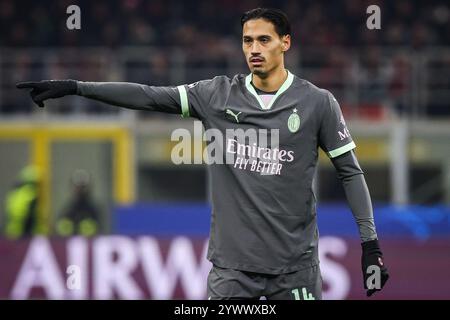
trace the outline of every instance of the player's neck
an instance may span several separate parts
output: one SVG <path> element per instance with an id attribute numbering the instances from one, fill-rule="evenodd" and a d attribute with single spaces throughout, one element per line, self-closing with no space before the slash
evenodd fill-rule
<path id="1" fill-rule="evenodd" d="M 255 87 L 261 90 L 266 92 L 270 92 L 277 91 L 283 84 L 286 80 L 288 75 L 287 70 L 283 67 L 275 70 L 268 76 L 264 78 L 262 78 L 257 75 L 253 74 L 252 78 L 252 82 Z"/>

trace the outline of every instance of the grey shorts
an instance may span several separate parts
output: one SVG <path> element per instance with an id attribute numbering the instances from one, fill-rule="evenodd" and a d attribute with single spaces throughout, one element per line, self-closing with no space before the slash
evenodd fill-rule
<path id="1" fill-rule="evenodd" d="M 233 299 L 243 300 L 250 299 L 254 299 L 259 300 L 262 296 L 269 300 L 321 300 L 322 296 L 322 279 L 319 265 L 305 269 L 289 273 L 276 275 L 264 274 L 224 268 L 213 266 L 209 273 L 207 283 L 207 297 L 212 300 Z"/>

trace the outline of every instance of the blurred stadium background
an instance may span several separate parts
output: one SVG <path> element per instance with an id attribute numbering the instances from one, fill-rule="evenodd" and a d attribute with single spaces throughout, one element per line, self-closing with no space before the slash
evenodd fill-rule
<path id="1" fill-rule="evenodd" d="M 450 299 L 450 9 L 447 1 L 294 1 L 221 0 L 217 1 L 132 0 L 96 1 L 22 1 L 0 0 L 0 197 L 2 205 L 0 209 L 0 299 L 48 298 L 53 299 L 205 299 L 206 277 L 210 264 L 204 259 L 209 227 L 208 180 L 205 165 L 173 165 L 170 156 L 174 143 L 169 137 L 175 128 L 193 129 L 193 121 L 170 115 L 121 109 L 77 97 L 68 97 L 47 102 L 44 109 L 37 108 L 25 93 L 14 88 L 17 81 L 69 78 L 88 81 L 127 81 L 155 85 L 179 85 L 223 74 L 248 73 L 240 46 L 240 14 L 257 6 L 279 7 L 288 13 L 293 27 L 293 46 L 287 55 L 287 68 L 297 75 L 333 92 L 340 103 L 357 146 L 357 153 L 367 179 L 375 209 L 375 219 L 391 278 L 385 289 L 374 299 Z M 318 208 L 321 256 L 325 299 L 364 299 L 360 266 L 360 248 L 357 230 L 331 163 L 322 152 L 316 183 L 320 204 Z M 39 185 L 31 235 L 7 225 L 8 209 L 30 203 L 30 191 L 19 190 L 15 198 L 11 194 L 12 187 L 28 179 L 38 179 Z M 381 7 L 381 30 L 368 30 L 366 9 L 371 3 Z M 81 30 L 68 30 L 66 7 L 76 3 L 81 9 Z M 75 271 L 68 266 L 77 266 L 82 276 L 74 291 L 70 285 Z"/>

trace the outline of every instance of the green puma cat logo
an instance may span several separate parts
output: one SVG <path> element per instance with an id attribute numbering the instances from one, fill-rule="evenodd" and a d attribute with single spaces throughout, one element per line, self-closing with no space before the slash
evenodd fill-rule
<path id="1" fill-rule="evenodd" d="M 239 112 L 236 114 L 231 110 L 230 109 L 226 109 L 226 114 L 228 114 L 234 117 L 236 121 L 236 123 L 240 123 L 239 122 L 238 116 L 243 112 Z"/>

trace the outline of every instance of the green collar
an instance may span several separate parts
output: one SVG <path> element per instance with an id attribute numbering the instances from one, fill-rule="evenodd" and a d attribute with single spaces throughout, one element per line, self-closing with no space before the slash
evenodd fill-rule
<path id="1" fill-rule="evenodd" d="M 252 85 L 251 84 L 252 79 L 252 75 L 251 73 L 246 76 L 245 81 L 246 87 L 249 92 L 255 97 L 263 110 L 267 110 L 270 109 L 277 98 L 290 87 L 294 79 L 293 75 L 290 71 L 286 69 L 286 70 L 288 74 L 287 78 L 275 95 L 272 99 L 268 106 L 265 106 L 263 102 Z"/>

